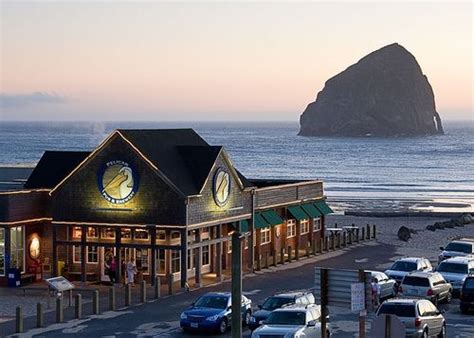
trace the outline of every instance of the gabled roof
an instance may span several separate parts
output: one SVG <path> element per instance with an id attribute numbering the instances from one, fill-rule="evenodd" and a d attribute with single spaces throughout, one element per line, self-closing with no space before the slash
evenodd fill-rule
<path id="1" fill-rule="evenodd" d="M 29 177 L 24 186 L 25 189 L 36 189 L 43 188 L 52 189 L 81 163 L 91 152 L 61 151 L 45 151 L 43 155 Z"/>

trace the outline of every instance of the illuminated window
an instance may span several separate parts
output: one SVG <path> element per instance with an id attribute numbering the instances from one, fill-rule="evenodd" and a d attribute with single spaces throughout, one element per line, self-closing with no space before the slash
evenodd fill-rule
<path id="1" fill-rule="evenodd" d="M 0 276 L 5 276 L 5 230 L 4 228 L 0 228 Z"/>
<path id="2" fill-rule="evenodd" d="M 80 239 L 82 234 L 81 227 L 75 226 L 74 228 L 73 226 L 73 231 L 72 235 L 73 239 Z"/>
<path id="3" fill-rule="evenodd" d="M 271 242 L 271 231 L 270 227 L 266 227 L 262 229 L 261 230 L 261 245 L 267 244 Z"/>
<path id="4" fill-rule="evenodd" d="M 103 239 L 114 239 L 115 237 L 115 229 L 113 228 L 105 228 L 101 227 L 100 230 L 100 238 Z"/>
<path id="5" fill-rule="evenodd" d="M 121 238 L 126 240 L 130 240 L 132 238 L 131 229 L 121 229 Z"/>
<path id="6" fill-rule="evenodd" d="M 98 233 L 97 228 L 93 227 L 88 227 L 87 230 L 87 238 L 98 238 Z"/>
<path id="7" fill-rule="evenodd" d="M 73 263 L 80 263 L 82 261 L 81 254 L 81 247 L 79 246 L 73 246 Z"/>
<path id="8" fill-rule="evenodd" d="M 321 218 L 314 218 L 313 221 L 313 230 L 314 232 L 322 230 L 321 229 Z"/>
<path id="9" fill-rule="evenodd" d="M 171 243 L 174 244 L 179 244 L 180 242 L 181 237 L 181 233 L 178 231 L 174 231 L 172 232 L 171 233 Z"/>
<path id="10" fill-rule="evenodd" d="M 181 268 L 180 261 L 180 251 L 178 250 L 175 250 L 171 251 L 171 269 L 172 273 L 175 273 L 180 272 Z"/>
<path id="11" fill-rule="evenodd" d="M 209 246 L 206 246 L 202 247 L 202 265 L 209 265 L 210 263 L 210 257 L 209 250 Z"/>
<path id="12" fill-rule="evenodd" d="M 19 268 L 21 272 L 25 272 L 25 267 L 24 244 L 25 240 L 24 235 L 24 227 L 20 226 L 10 228 L 10 237 L 11 235 L 10 242 L 11 240 L 10 247 L 10 266 L 12 267 Z"/>
<path id="13" fill-rule="evenodd" d="M 301 230 L 301 234 L 305 234 L 309 233 L 309 220 L 307 219 L 303 219 L 305 220 L 301 220 L 300 223 Z"/>
<path id="14" fill-rule="evenodd" d="M 134 232 L 134 238 L 138 240 L 145 240 L 149 238 L 149 235 L 147 230 L 143 229 L 135 229 Z"/>
<path id="15" fill-rule="evenodd" d="M 296 235 L 296 220 L 292 219 L 288 219 L 290 220 L 287 220 L 287 238 L 295 237 Z"/>

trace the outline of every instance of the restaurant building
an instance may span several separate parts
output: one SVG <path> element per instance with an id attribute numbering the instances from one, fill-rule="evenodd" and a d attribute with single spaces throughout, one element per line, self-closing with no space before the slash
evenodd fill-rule
<path id="1" fill-rule="evenodd" d="M 231 251 L 230 234 L 236 230 L 246 234 L 242 242 L 245 272 L 258 268 L 263 257 L 271 259 L 282 252 L 296 256 L 315 243 L 319 243 L 325 227 L 325 215 L 332 212 L 325 202 L 322 182 L 318 180 L 305 181 L 257 180 L 247 179 L 237 170 L 223 147 L 210 145 L 192 129 L 164 129 L 159 130 L 116 130 L 91 152 L 46 151 L 21 188 L 0 192 L 0 284 L 6 285 L 7 272 L 12 268 L 19 268 L 23 282 L 36 281 L 61 274 L 73 280 L 96 282 L 107 280 L 106 267 L 114 255 L 118 259 L 119 274 L 123 275 L 122 263 L 134 259 L 141 275 L 153 284 L 156 277 L 163 278 L 163 282 L 172 279 L 183 287 L 191 280 L 199 287 L 204 276 L 222 280 L 224 273 L 230 271 Z"/>

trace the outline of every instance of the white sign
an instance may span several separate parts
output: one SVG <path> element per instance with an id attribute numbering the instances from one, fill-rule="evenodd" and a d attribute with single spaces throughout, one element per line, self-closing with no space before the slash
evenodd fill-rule
<path id="1" fill-rule="evenodd" d="M 365 284 L 363 283 L 352 283 L 351 286 L 351 311 L 355 312 L 359 312 L 365 309 Z"/>
<path id="2" fill-rule="evenodd" d="M 64 277 L 60 276 L 61 277 L 57 277 L 46 279 L 46 281 L 50 287 L 59 292 L 70 290 L 74 288 L 74 285 Z"/>

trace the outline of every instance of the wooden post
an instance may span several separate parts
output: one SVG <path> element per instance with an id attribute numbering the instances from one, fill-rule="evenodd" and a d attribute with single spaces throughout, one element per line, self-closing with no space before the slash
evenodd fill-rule
<path id="1" fill-rule="evenodd" d="M 130 306 L 131 304 L 131 291 L 130 284 L 126 284 L 125 287 L 125 306 Z"/>
<path id="2" fill-rule="evenodd" d="M 43 327 L 44 325 L 44 313 L 43 304 L 40 302 L 38 302 L 37 305 L 37 310 L 36 323 L 36 327 L 39 328 Z"/>
<path id="3" fill-rule="evenodd" d="M 115 311 L 116 309 L 116 293 L 114 285 L 109 288 L 109 310 L 111 311 Z"/>
<path id="4" fill-rule="evenodd" d="M 357 242 L 359 242 L 360 234 L 360 230 L 358 227 L 355 232 L 356 238 L 355 237 L 355 242 L 359 243 Z"/>
<path id="5" fill-rule="evenodd" d="M 170 273 L 168 275 L 168 294 L 171 295 L 173 294 L 173 275 L 174 274 Z"/>
<path id="6" fill-rule="evenodd" d="M 272 259 L 273 260 L 272 264 L 273 266 L 277 266 L 277 255 L 276 250 L 273 250 Z"/>
<path id="7" fill-rule="evenodd" d="M 92 293 L 92 304 L 93 314 L 99 314 L 100 311 L 99 306 L 99 292 L 98 290 L 94 290 Z"/>
<path id="8" fill-rule="evenodd" d="M 335 249 L 335 234 L 333 234 L 335 233 L 331 234 L 330 239 L 331 237 L 331 250 L 334 251 Z"/>
<path id="9" fill-rule="evenodd" d="M 315 238 L 314 237 L 312 243 L 311 241 L 312 247 L 312 255 L 316 255 L 317 253 L 317 243 Z"/>
<path id="10" fill-rule="evenodd" d="M 286 248 L 282 247 L 280 249 L 280 262 L 283 266 L 285 263 L 285 249 Z"/>
<path id="11" fill-rule="evenodd" d="M 82 316 L 82 298 L 81 294 L 76 294 L 75 297 L 75 319 L 80 319 Z"/>
<path id="12" fill-rule="evenodd" d="M 363 242 L 365 239 L 365 227 L 362 226 L 361 231 L 361 238 Z"/>
<path id="13" fill-rule="evenodd" d="M 59 298 L 56 298 L 56 322 L 59 323 L 63 322 L 64 318 L 63 307 L 63 301 L 61 297 L 57 297 Z"/>
<path id="14" fill-rule="evenodd" d="M 325 238 L 325 236 L 324 236 L 320 238 L 320 244 L 319 253 L 321 253 L 322 254 L 324 250 Z"/>
<path id="15" fill-rule="evenodd" d="M 155 280 L 154 290 L 155 292 L 155 297 L 156 299 L 160 298 L 161 294 L 161 289 L 160 291 L 161 285 L 161 281 L 159 276 L 157 276 Z"/>
<path id="16" fill-rule="evenodd" d="M 292 250 L 291 246 L 288 246 L 288 262 L 291 263 L 292 255 Z"/>
<path id="17" fill-rule="evenodd" d="M 320 272 L 320 281 L 321 293 L 320 297 L 321 297 L 320 301 L 321 305 L 321 338 L 328 338 L 327 335 L 327 330 L 328 298 L 328 270 L 326 269 L 321 269 Z"/>
<path id="18" fill-rule="evenodd" d="M 373 228 L 373 230 L 372 235 L 373 233 L 373 238 L 376 239 L 376 226 L 374 223 Z"/>
<path id="19" fill-rule="evenodd" d="M 17 306 L 16 309 L 16 333 L 21 333 L 24 331 L 23 314 L 23 310 L 21 306 Z"/>
<path id="20" fill-rule="evenodd" d="M 264 268 L 267 269 L 269 268 L 269 257 L 268 257 L 269 255 L 267 251 L 266 250 L 265 255 Z"/>
<path id="21" fill-rule="evenodd" d="M 261 254 L 257 254 L 257 258 L 256 269 L 257 271 L 261 271 L 261 264 L 262 258 Z"/>

